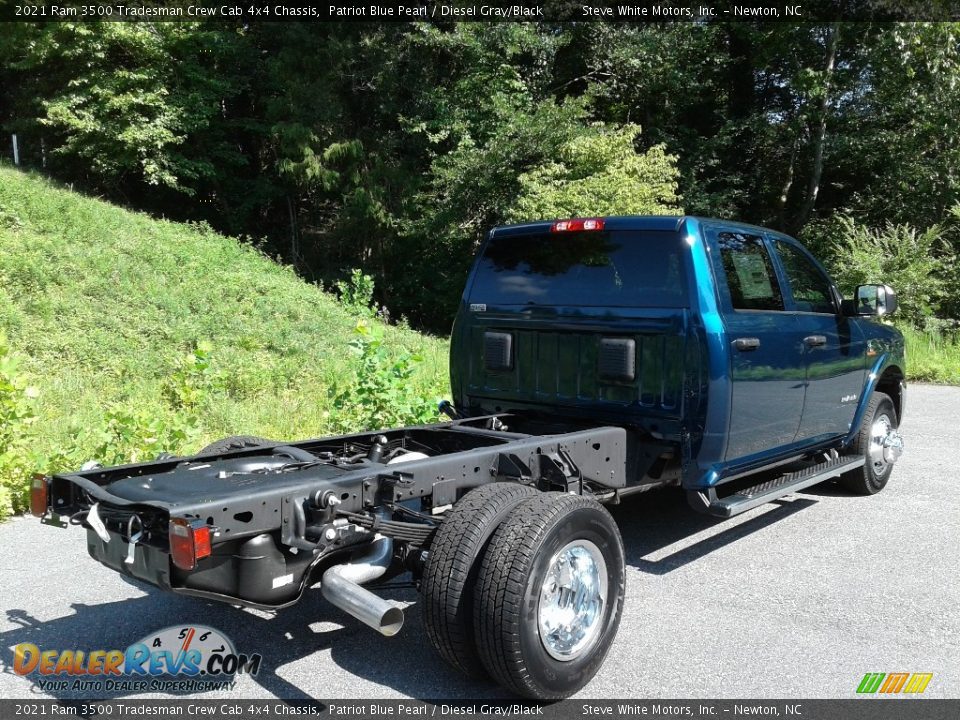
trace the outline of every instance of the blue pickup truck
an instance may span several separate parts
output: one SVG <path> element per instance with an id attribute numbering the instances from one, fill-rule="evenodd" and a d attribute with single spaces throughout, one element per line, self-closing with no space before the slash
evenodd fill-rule
<path id="1" fill-rule="evenodd" d="M 328 602 L 389 637 L 401 629 L 404 611 L 371 590 L 381 580 L 407 572 L 421 592 L 423 623 L 431 644 L 449 664 L 472 677 L 489 677 L 517 694 L 539 699 L 566 698 L 596 674 L 616 634 L 624 602 L 625 554 L 617 526 L 604 506 L 655 488 L 678 487 L 696 510 L 725 519 L 826 480 L 865 496 L 883 490 L 904 447 L 898 429 L 905 407 L 905 355 L 901 333 L 878 321 L 896 310 L 896 295 L 887 285 L 862 285 L 846 300 L 814 257 L 794 239 L 766 228 L 694 217 L 605 217 L 530 223 L 493 229 L 481 247 L 467 282 L 451 339 L 450 374 L 454 402 L 440 404 L 448 422 L 286 443 L 245 436 L 222 439 L 191 457 L 164 456 L 153 462 L 104 469 L 93 461 L 78 472 L 34 480 L 32 510 L 48 523 L 82 525 L 90 555 L 110 568 L 173 593 L 280 611 L 317 584 Z"/>

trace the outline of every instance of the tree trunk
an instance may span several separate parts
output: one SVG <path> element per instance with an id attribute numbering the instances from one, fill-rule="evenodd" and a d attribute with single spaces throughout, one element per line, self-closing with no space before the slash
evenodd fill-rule
<path id="1" fill-rule="evenodd" d="M 756 50 L 753 28 L 747 24 L 728 23 L 725 28 L 729 63 L 727 78 L 729 89 L 729 98 L 727 108 L 727 116 L 737 121 L 747 120 L 753 113 L 756 101 L 753 56 Z"/>
<path id="2" fill-rule="evenodd" d="M 290 223 L 291 241 L 291 261 L 296 269 L 300 270 L 300 256 L 296 215 L 292 199 L 288 193 L 286 199 Z"/>
<path id="3" fill-rule="evenodd" d="M 830 25 L 826 39 L 825 62 L 823 81 L 823 88 L 818 108 L 819 122 L 813 136 L 813 162 L 807 190 L 806 197 L 794 224 L 794 229 L 798 230 L 806 223 L 815 205 L 819 191 L 822 174 L 827 122 L 839 33 L 839 24 Z"/>
<path id="4" fill-rule="evenodd" d="M 787 204 L 794 180 L 795 172 L 795 167 L 800 141 L 798 136 L 792 143 L 789 163 L 787 169 L 786 175 L 777 203 L 778 223 L 781 229 L 785 229 L 786 221 L 787 223 L 786 210 Z"/>

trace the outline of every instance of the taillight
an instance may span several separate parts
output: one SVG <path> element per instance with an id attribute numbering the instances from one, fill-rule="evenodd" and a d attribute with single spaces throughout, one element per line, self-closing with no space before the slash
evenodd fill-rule
<path id="1" fill-rule="evenodd" d="M 49 480 L 44 474 L 34 474 L 31 486 L 31 514 L 38 517 L 42 517 L 47 512 L 49 501 Z"/>
<path id="2" fill-rule="evenodd" d="M 553 232 L 595 231 L 604 230 L 604 219 L 600 218 L 578 218 L 576 219 L 563 220 L 553 223 L 551 230 Z"/>
<path id="3" fill-rule="evenodd" d="M 199 520 L 189 520 L 185 518 L 172 518 L 169 522 L 169 542 L 172 561 L 178 568 L 189 571 L 195 568 L 198 560 L 210 556 L 212 552 L 211 544 L 210 527 Z"/>

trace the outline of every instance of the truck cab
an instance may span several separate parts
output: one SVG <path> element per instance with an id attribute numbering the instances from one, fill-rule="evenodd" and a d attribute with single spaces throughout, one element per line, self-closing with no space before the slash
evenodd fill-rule
<path id="1" fill-rule="evenodd" d="M 672 468 L 686 489 L 701 492 L 756 469 L 820 451 L 842 453 L 853 443 L 874 390 L 886 394 L 893 405 L 892 425 L 899 422 L 905 403 L 903 338 L 897 330 L 876 320 L 895 310 L 895 294 L 886 286 L 860 286 L 855 300 L 845 302 L 824 268 L 796 239 L 765 228 L 721 220 L 692 217 L 653 216 L 596 218 L 506 226 L 490 231 L 468 279 L 454 327 L 451 351 L 451 378 L 455 401 L 467 414 L 509 412 L 562 415 L 632 428 L 640 443 L 663 443 L 664 451 L 647 463 L 638 463 L 628 486 L 638 489 L 663 483 L 663 473 Z M 898 435 L 883 440 L 899 447 Z"/>

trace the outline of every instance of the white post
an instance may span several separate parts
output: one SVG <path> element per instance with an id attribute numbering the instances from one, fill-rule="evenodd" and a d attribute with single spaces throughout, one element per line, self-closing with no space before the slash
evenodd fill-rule
<path id="1" fill-rule="evenodd" d="M 19 153 L 17 135 L 12 133 L 12 140 L 13 152 L 14 164 L 19 166 Z"/>

